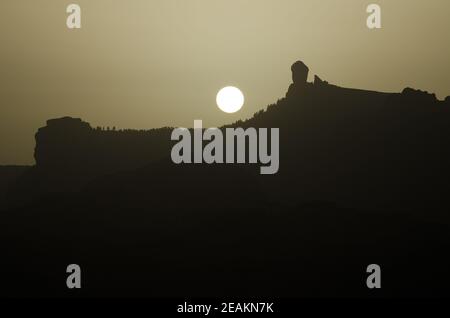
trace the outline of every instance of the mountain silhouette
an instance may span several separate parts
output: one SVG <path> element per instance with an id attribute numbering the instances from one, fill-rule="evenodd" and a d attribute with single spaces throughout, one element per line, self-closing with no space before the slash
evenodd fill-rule
<path id="1" fill-rule="evenodd" d="M 449 97 L 444 101 L 437 100 L 434 94 L 408 88 L 399 93 L 386 93 L 338 87 L 323 81 L 316 75 L 313 83 L 307 83 L 309 68 L 300 60 L 292 65 L 292 82 L 285 98 L 257 113 L 250 119 L 222 127 L 253 127 L 257 128 L 276 127 L 280 129 L 280 154 L 281 166 L 278 174 L 271 177 L 257 177 L 269 194 L 277 201 L 296 203 L 306 200 L 318 200 L 335 202 L 353 207 L 395 209 L 421 206 L 426 208 L 448 206 L 447 193 L 450 177 L 447 163 L 450 159 L 450 153 L 447 146 L 450 141 L 450 110 Z M 170 152 L 174 143 L 170 139 L 172 128 L 151 129 L 147 131 L 94 128 L 80 119 L 67 117 L 47 121 L 47 125 L 36 132 L 35 165 L 17 185 L 18 202 L 22 202 L 25 194 L 36 197 L 49 192 L 77 191 L 91 180 L 103 175 L 138 169 L 159 161 L 170 162 Z"/>
<path id="2" fill-rule="evenodd" d="M 252 117 L 223 127 L 280 128 L 280 169 L 276 175 L 259 175 L 259 165 L 234 165 L 206 164 L 176 165 L 170 159 L 172 127 L 144 131 L 92 128 L 89 123 L 70 117 L 49 120 L 36 134 L 35 166 L 26 169 L 9 183 L 0 234 L 5 254 L 5 270 L 15 275 L 4 283 L 13 295 L 68 295 L 56 273 L 72 262 L 79 262 L 88 273 L 89 286 L 82 290 L 82 295 L 193 296 L 241 295 L 312 296 L 371 296 L 365 285 L 365 267 L 377 261 L 387 270 L 388 287 L 378 292 L 377 296 L 413 296 L 447 295 L 445 270 L 450 263 L 446 252 L 450 244 L 449 190 L 450 98 L 440 102 L 433 93 L 407 88 L 400 93 L 387 93 L 339 87 L 326 82 L 316 75 L 312 83 L 307 82 L 309 68 L 300 60 L 292 65 L 292 82 L 285 96 Z"/>

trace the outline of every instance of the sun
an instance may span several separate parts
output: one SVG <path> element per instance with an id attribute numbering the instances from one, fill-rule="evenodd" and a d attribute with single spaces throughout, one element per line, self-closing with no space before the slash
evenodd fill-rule
<path id="1" fill-rule="evenodd" d="M 223 112 L 230 113 L 234 113 L 240 110 L 244 104 L 244 96 L 242 91 L 235 87 L 229 86 L 223 88 L 219 91 L 217 95 L 216 100 L 218 106 Z"/>

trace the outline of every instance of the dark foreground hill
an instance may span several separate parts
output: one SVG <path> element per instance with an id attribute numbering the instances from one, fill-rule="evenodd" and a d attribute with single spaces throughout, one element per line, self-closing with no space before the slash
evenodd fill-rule
<path id="1" fill-rule="evenodd" d="M 65 267 L 75 262 L 82 267 L 84 286 L 76 295 L 167 296 L 227 296 L 232 295 L 265 296 L 447 296 L 450 239 L 449 190 L 450 103 L 425 92 L 407 89 L 400 93 L 382 93 L 336 87 L 316 78 L 314 83 L 306 83 L 308 69 L 299 61 L 293 67 L 293 82 L 286 96 L 248 120 L 230 125 L 234 127 L 275 127 L 280 129 L 280 171 L 274 175 L 259 175 L 259 165 L 174 165 L 170 159 L 170 128 L 148 131 L 123 131 L 95 129 L 80 120 L 68 118 L 51 121 L 36 134 L 36 166 L 18 178 L 8 192 L 10 208 L 2 214 L 1 242 L 5 257 L 3 272 L 10 273 L 3 283 L 2 293 L 14 295 L 72 295 L 65 287 Z M 383 271 L 383 288 L 377 292 L 366 288 L 366 266 L 379 263 Z"/>
<path id="2" fill-rule="evenodd" d="M 448 215 L 426 210 L 388 212 L 350 209 L 323 202 L 306 202 L 294 206 L 271 202 L 263 193 L 257 183 L 247 171 L 230 167 L 215 169 L 211 166 L 171 167 L 169 175 L 165 162 L 127 173 L 120 173 L 94 182 L 81 191 L 73 194 L 48 196 L 25 207 L 9 210 L 2 216 L 6 221 L 1 223 L 2 271 L 9 274 L 2 279 L 2 293 L 8 295 L 47 296 L 200 296 L 221 296 L 324 297 L 439 296 L 447 295 L 450 239 Z M 75 292 L 65 288 L 65 267 L 74 262 L 82 267 L 83 288 Z M 382 290 L 374 291 L 366 288 L 366 267 L 374 262 L 382 267 Z"/>

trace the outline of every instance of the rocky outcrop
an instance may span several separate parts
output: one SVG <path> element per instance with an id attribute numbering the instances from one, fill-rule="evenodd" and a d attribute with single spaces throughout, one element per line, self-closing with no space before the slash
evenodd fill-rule
<path id="1" fill-rule="evenodd" d="M 315 75 L 314 78 L 314 86 L 323 86 L 328 85 L 328 82 L 327 81 L 323 81 L 318 75 Z"/>
<path id="2" fill-rule="evenodd" d="M 291 68 L 292 74 L 292 79 L 294 84 L 297 85 L 304 85 L 307 83 L 307 79 L 309 71 L 309 68 L 302 61 L 298 61 L 293 64 Z"/>
<path id="3" fill-rule="evenodd" d="M 418 90 L 411 88 L 407 87 L 401 93 L 403 98 L 409 101 L 416 103 L 433 103 L 437 102 L 437 99 L 435 94 L 428 93 L 427 91 Z"/>
<path id="4" fill-rule="evenodd" d="M 78 118 L 65 117 L 63 118 L 48 120 L 45 127 L 39 128 L 35 136 L 36 144 L 34 156 L 36 163 L 39 167 L 58 168 L 72 166 L 77 163 L 82 162 L 86 162 L 87 158 L 89 140 L 92 136 L 93 132 L 92 126 Z"/>
<path id="5" fill-rule="evenodd" d="M 292 79 L 293 83 L 290 86 L 286 95 L 287 98 L 294 98 L 300 95 L 305 93 L 306 87 L 308 86 L 307 77 L 308 79 L 309 68 L 302 61 L 298 61 L 293 64 L 291 68 L 292 74 Z"/>
<path id="6" fill-rule="evenodd" d="M 39 129 L 35 136 L 36 141 L 35 154 L 36 166 L 41 169 L 73 171 L 79 170 L 85 172 L 93 171 L 97 173 L 112 172 L 124 169 L 134 169 L 159 159 L 164 155 L 169 154 L 170 128 L 144 131 L 132 130 L 117 130 L 103 129 L 99 127 L 95 129 L 88 123 L 78 118 L 65 117 L 57 119 L 48 120 L 46 126 Z"/>

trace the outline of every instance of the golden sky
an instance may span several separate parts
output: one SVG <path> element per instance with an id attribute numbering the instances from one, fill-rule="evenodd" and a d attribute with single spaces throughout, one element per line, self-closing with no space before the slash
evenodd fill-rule
<path id="1" fill-rule="evenodd" d="M 440 99 L 450 94 L 450 0 L 375 0 L 369 1 L 353 0 L 113 0 L 0 0 L 0 164 L 33 164 L 34 133 L 47 119 L 65 116 L 81 117 L 95 126 L 115 126 L 119 128 L 151 128 L 163 126 L 193 126 L 193 119 L 202 119 L 204 126 L 215 126 L 249 117 L 255 112 L 284 96 L 291 80 L 290 65 L 297 60 L 302 60 L 323 79 L 341 86 L 396 92 L 408 86 L 435 92 Z M 215 104 L 215 96 L 219 89 L 228 85 L 237 86 L 245 93 L 246 103 L 240 112 L 231 115 L 221 112 Z M 71 3 L 80 4 L 82 11 L 82 29 L 69 31 L 66 26 L 66 6 Z M 366 8 L 369 3 L 378 3 L 382 9 L 382 30 L 368 30 Z"/>

